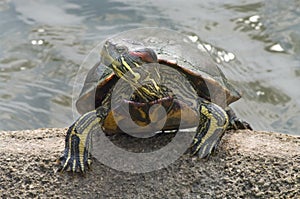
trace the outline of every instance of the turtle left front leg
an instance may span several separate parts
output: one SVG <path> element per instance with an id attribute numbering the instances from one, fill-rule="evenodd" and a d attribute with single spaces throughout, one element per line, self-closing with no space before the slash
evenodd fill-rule
<path id="1" fill-rule="evenodd" d="M 199 100 L 199 113 L 200 115 L 199 119 L 199 123 L 196 134 L 193 141 L 191 148 L 192 155 L 197 155 L 201 158 L 208 157 L 217 146 L 223 135 L 229 123 L 229 119 L 227 114 L 225 110 L 219 106 L 213 103 Z"/>

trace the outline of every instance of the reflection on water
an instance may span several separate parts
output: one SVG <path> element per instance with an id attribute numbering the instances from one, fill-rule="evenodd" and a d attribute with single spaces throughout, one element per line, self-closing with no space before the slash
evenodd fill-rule
<path id="1" fill-rule="evenodd" d="M 275 106 L 280 105 L 284 105 L 292 100 L 291 99 L 291 98 L 283 92 L 274 87 L 267 87 L 263 85 L 263 83 L 257 81 L 255 82 L 249 82 L 247 83 L 250 88 L 251 86 L 253 92 L 249 93 L 245 93 L 245 97 L 247 96 L 248 99 L 251 100 L 257 101 L 261 103 L 266 103 L 271 104 Z"/>
<path id="2" fill-rule="evenodd" d="M 222 64 L 222 69 L 226 75 L 243 93 L 243 99 L 232 105 L 238 115 L 251 123 L 256 129 L 280 131 L 285 133 L 300 134 L 300 102 L 300 91 L 298 87 L 300 75 L 300 4 L 299 0 L 281 1 L 272 1 L 272 3 L 245 1 L 241 2 L 232 0 L 224 2 L 215 0 L 207 2 L 192 0 L 185 4 L 178 0 L 167 0 L 159 2 L 152 0 L 146 1 L 128 0 L 124 1 L 116 0 L 106 0 L 102 1 L 92 0 L 85 1 L 73 0 L 64 1 L 60 0 L 47 1 L 43 0 L 34 1 L 12 0 L 5 0 L 0 2 L 0 112 L 0 130 L 30 129 L 41 127 L 61 127 L 68 126 L 73 121 L 72 106 L 72 90 L 74 78 L 80 65 L 86 56 L 100 41 L 113 34 L 133 28 L 153 26 L 158 26 L 178 30 L 187 35 L 199 48 L 203 48 L 209 51 L 217 63 Z"/>

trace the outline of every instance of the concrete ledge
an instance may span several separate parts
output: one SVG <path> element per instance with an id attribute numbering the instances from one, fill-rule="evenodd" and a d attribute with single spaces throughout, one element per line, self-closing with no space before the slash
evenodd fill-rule
<path id="1" fill-rule="evenodd" d="M 64 146 L 64 136 L 67 129 L 38 129 L 31 131 L 0 132 L 0 156 L 1 160 L 0 169 L 0 194 L 3 198 L 22 197 L 20 198 L 37 197 L 74 198 L 104 198 L 108 197 L 121 198 L 242 198 L 300 198 L 300 137 L 268 132 L 238 131 L 226 133 L 216 154 L 208 160 L 201 160 L 197 158 L 191 158 L 187 153 L 171 165 L 166 168 L 153 172 L 141 174 L 134 174 L 117 171 L 97 162 L 93 164 L 93 168 L 85 176 L 67 173 L 54 173 L 56 160 L 60 156 Z M 115 139 L 129 139 L 120 136 Z M 164 138 L 159 138 L 156 142 L 161 142 Z"/>

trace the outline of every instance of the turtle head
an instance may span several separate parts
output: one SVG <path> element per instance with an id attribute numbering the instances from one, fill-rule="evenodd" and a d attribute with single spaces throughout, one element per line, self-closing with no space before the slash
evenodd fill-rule
<path id="1" fill-rule="evenodd" d="M 144 48 L 133 50 L 129 50 L 127 46 L 115 44 L 110 41 L 106 41 L 103 47 L 101 54 L 102 60 L 104 64 L 112 69 L 118 77 L 123 77 L 124 74 L 128 72 L 132 75 L 134 79 L 136 79 L 138 74 L 134 73 L 131 68 L 140 67 L 146 63 L 156 63 L 157 61 L 157 56 L 153 49 L 149 48 Z"/>
<path id="2" fill-rule="evenodd" d="M 139 101 L 152 101 L 161 98 L 162 92 L 160 88 L 157 84 L 153 79 L 149 77 L 150 73 L 144 65 L 150 63 L 158 63 L 158 59 L 156 54 L 154 50 L 150 48 L 139 48 L 131 49 L 126 46 L 112 43 L 111 41 L 106 41 L 103 47 L 101 54 L 102 63 L 112 69 L 116 75 L 124 80 L 130 84 L 133 89 L 134 87 L 135 93 L 130 98 Z M 146 79 L 150 80 L 147 83 L 143 82 Z M 133 43 L 129 43 L 129 47 L 133 46 Z M 134 70 L 135 68 L 139 68 L 138 70 Z"/>

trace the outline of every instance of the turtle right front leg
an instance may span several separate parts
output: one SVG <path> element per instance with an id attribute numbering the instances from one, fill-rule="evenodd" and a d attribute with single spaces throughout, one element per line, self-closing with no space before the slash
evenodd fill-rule
<path id="1" fill-rule="evenodd" d="M 192 155 L 198 155 L 201 159 L 209 156 L 217 146 L 225 132 L 226 129 L 229 123 L 229 119 L 227 114 L 225 110 L 216 104 L 207 101 L 203 101 L 199 100 L 199 112 L 200 116 L 199 121 L 199 125 L 191 147 L 191 151 Z"/>
<path id="2" fill-rule="evenodd" d="M 66 171 L 81 172 L 85 172 L 88 167 L 90 166 L 91 162 L 92 133 L 95 131 L 101 131 L 101 124 L 105 118 L 108 112 L 108 109 L 100 107 L 93 111 L 88 112 L 78 118 L 68 129 L 65 141 L 65 148 L 63 156 L 59 158 L 60 165 L 57 171 Z"/>

